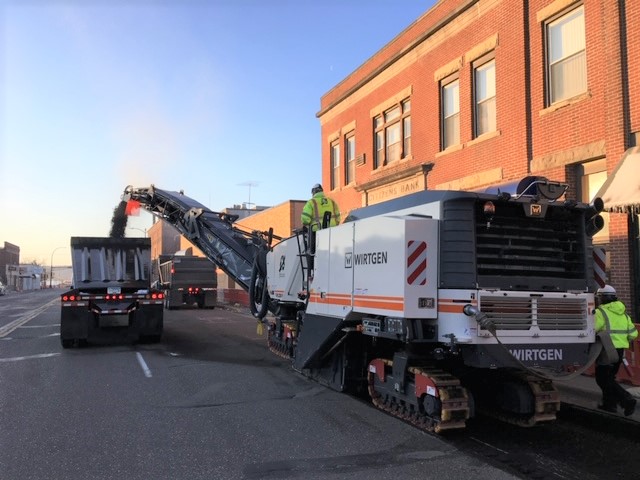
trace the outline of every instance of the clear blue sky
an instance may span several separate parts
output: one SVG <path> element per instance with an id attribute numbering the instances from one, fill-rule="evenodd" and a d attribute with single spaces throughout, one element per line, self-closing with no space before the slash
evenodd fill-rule
<path id="1" fill-rule="evenodd" d="M 320 98 L 431 7 L 435 0 L 167 0 L 163 1 L 5 0 L 0 10 L 0 246 L 6 241 L 21 247 L 21 262 L 49 265 L 55 250 L 54 265 L 70 264 L 68 244 L 70 236 L 108 236 L 113 212 L 126 185 L 179 190 L 215 211 L 245 202 L 272 207 L 290 199 L 307 200 L 312 185 L 321 180 L 321 132 L 319 120 Z M 129 222 L 128 236 L 139 236 L 152 222 L 147 212 Z"/>

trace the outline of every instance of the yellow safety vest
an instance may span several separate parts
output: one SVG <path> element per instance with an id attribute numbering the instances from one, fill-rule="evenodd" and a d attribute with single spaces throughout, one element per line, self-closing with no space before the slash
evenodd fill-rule
<path id="1" fill-rule="evenodd" d="M 600 306 L 596 309 L 595 316 L 595 326 L 596 332 L 603 331 L 609 331 L 614 347 L 618 349 L 622 348 L 625 349 L 629 348 L 630 342 L 638 337 L 638 332 L 634 324 L 626 313 L 625 308 L 623 303 L 617 300 Z"/>
<path id="2" fill-rule="evenodd" d="M 331 199 L 325 196 L 323 192 L 317 192 L 305 205 L 301 216 L 303 225 L 309 226 L 310 225 L 313 231 L 315 231 L 322 228 L 322 219 L 326 211 L 331 212 L 331 216 L 329 226 L 337 226 L 340 222 L 340 213 L 337 204 Z"/>

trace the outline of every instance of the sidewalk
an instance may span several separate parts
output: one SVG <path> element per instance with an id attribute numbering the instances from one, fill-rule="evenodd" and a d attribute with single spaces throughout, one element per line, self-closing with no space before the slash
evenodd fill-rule
<path id="1" fill-rule="evenodd" d="M 596 408 L 601 399 L 601 391 L 595 381 L 595 377 L 583 375 L 579 375 L 567 381 L 555 380 L 554 384 L 556 388 L 560 393 L 561 402 L 587 409 L 601 411 Z M 634 414 L 626 418 L 640 423 L 640 387 L 629 385 L 624 383 L 620 383 L 621 386 L 629 391 L 638 401 Z M 617 415 L 624 417 L 621 407 Z M 612 415 L 605 412 L 601 412 L 606 415 Z"/>

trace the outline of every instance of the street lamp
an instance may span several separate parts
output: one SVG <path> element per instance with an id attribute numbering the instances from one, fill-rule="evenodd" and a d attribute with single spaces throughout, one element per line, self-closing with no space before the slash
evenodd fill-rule
<path id="1" fill-rule="evenodd" d="M 54 253 L 58 250 L 67 247 L 57 247 L 52 251 L 51 255 L 50 268 L 50 283 L 49 287 L 51 290 L 52 286 L 53 268 L 53 259 Z"/>

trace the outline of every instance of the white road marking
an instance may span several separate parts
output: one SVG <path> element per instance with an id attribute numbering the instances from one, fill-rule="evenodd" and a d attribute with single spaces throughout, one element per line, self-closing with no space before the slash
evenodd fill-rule
<path id="1" fill-rule="evenodd" d="M 18 328 L 27 329 L 43 328 L 60 327 L 60 324 L 51 324 L 47 325 L 23 325 Z"/>
<path id="2" fill-rule="evenodd" d="M 474 437 L 468 437 L 471 439 L 477 442 L 486 446 L 494 449 L 502 453 L 508 454 L 509 452 L 506 451 L 499 448 L 495 446 L 482 441 Z"/>
<path id="3" fill-rule="evenodd" d="M 136 352 L 136 355 L 139 363 L 142 368 L 144 373 L 147 378 L 151 378 L 152 376 L 151 370 L 149 369 L 140 352 Z"/>
<path id="4" fill-rule="evenodd" d="M 39 354 L 27 356 L 16 357 L 4 358 L 0 358 L 0 363 L 7 362 L 11 362 L 25 360 L 51 357 L 60 355 L 60 353 L 47 353 L 45 354 Z"/>
<path id="5" fill-rule="evenodd" d="M 4 326 L 0 327 L 0 338 L 4 337 L 11 332 L 34 318 L 45 310 L 51 305 L 60 301 L 57 297 L 46 304 L 42 306 L 28 314 L 15 320 Z"/>

